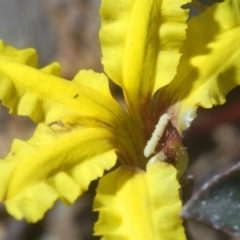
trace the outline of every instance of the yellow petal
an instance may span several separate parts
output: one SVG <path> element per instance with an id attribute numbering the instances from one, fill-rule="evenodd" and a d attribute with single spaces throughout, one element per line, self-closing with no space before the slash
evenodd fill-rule
<path id="1" fill-rule="evenodd" d="M 111 141 L 113 137 L 109 130 L 101 128 L 96 128 L 88 129 L 77 127 L 70 129 L 66 126 L 56 123 L 50 127 L 41 123 L 35 133 L 32 139 L 26 142 L 15 140 L 10 153 L 5 159 L 0 161 L 0 180 L 1 184 L 0 193 L 0 200 L 5 202 L 8 212 L 18 219 L 26 218 L 29 222 L 35 222 L 41 218 L 48 209 L 52 207 L 56 199 L 60 199 L 69 204 L 71 203 L 87 189 L 91 181 L 101 176 L 105 170 L 108 170 L 115 165 L 116 158 Z"/>
<path id="2" fill-rule="evenodd" d="M 107 77 L 103 74 L 96 73 L 90 70 L 89 71 L 83 70 L 78 73 L 71 82 L 56 76 L 59 74 L 59 65 L 55 63 L 48 66 L 40 70 L 26 65 L 24 61 L 19 61 L 15 59 L 15 55 L 20 54 L 21 56 L 28 53 L 15 49 L 17 53 L 6 57 L 0 54 L 0 98 L 5 106 L 9 107 L 11 113 L 30 116 L 34 121 L 39 122 L 45 121 L 48 124 L 60 122 L 71 128 L 77 125 L 88 127 L 105 127 L 110 129 L 115 135 L 115 139 L 118 139 L 118 148 L 123 158 L 135 161 L 136 157 L 139 153 L 139 150 L 133 139 L 137 138 L 141 149 L 145 142 L 138 128 L 133 123 L 125 111 L 112 96 L 109 90 L 108 81 Z M 6 49 L 11 47 L 4 45 Z"/>
<path id="3" fill-rule="evenodd" d="M 93 119 L 112 126 L 122 126 L 127 117 L 126 113 L 112 97 L 110 93 L 106 94 L 100 87 L 97 89 L 93 87 L 94 85 L 107 84 L 108 80 L 104 74 L 99 74 L 92 72 L 84 71 L 80 74 L 81 84 L 76 81 L 67 81 L 54 75 L 59 75 L 59 65 L 53 64 L 41 70 L 30 67 L 18 61 L 12 55 L 11 58 L 0 55 L 0 96 L 4 105 L 10 108 L 10 112 L 21 115 L 27 115 L 37 122 L 45 121 L 48 123 L 73 115 L 81 117 Z M 26 58 L 30 54 L 26 51 Z M 20 50 L 21 56 L 25 55 Z M 87 83 L 92 81 L 92 86 Z"/>
<path id="4" fill-rule="evenodd" d="M 147 172 L 125 166 L 123 166 L 112 172 L 104 176 L 100 181 L 94 204 L 94 209 L 100 212 L 99 219 L 95 226 L 95 235 L 102 235 L 104 239 L 114 240 L 119 239 L 132 239 L 144 240 L 149 239 L 182 240 L 186 239 L 182 225 L 182 221 L 180 220 L 178 215 L 181 210 L 181 203 L 179 199 L 179 184 L 176 179 L 176 169 L 172 166 L 166 163 L 151 160 L 147 166 Z"/>
<path id="5" fill-rule="evenodd" d="M 139 105 L 143 105 L 147 101 L 150 107 L 152 95 L 158 88 L 167 84 L 175 75 L 180 56 L 179 50 L 182 45 L 185 35 L 187 12 L 180 7 L 188 1 L 186 0 L 124 0 L 120 1 L 108 0 L 103 0 L 100 12 L 102 17 L 102 24 L 100 34 L 103 56 L 102 61 L 106 72 L 113 81 L 122 87 L 126 100 L 131 112 L 138 111 Z"/>
<path id="6" fill-rule="evenodd" d="M 239 39 L 240 33 L 240 1 L 236 0 L 227 0 L 223 2 L 216 4 L 197 17 L 194 17 L 189 23 L 189 27 L 187 31 L 187 39 L 183 47 L 183 54 L 178 69 L 178 73 L 175 78 L 159 95 L 159 102 L 163 101 L 170 102 L 171 107 L 170 111 L 175 113 L 176 120 L 175 124 L 180 132 L 187 128 L 196 115 L 196 109 L 200 106 L 206 108 L 210 108 L 215 105 L 224 103 L 226 94 L 240 83 L 240 43 Z"/>

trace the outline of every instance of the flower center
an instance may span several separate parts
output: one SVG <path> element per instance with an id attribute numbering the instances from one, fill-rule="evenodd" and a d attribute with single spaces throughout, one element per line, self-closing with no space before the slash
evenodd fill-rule
<path id="1" fill-rule="evenodd" d="M 150 139 L 147 143 L 144 150 L 144 155 L 147 159 L 152 155 L 151 159 L 156 158 L 160 161 L 164 161 L 169 163 L 175 166 L 178 170 L 178 178 L 182 175 L 185 170 L 187 164 L 188 158 L 187 152 L 185 147 L 183 146 L 181 137 L 176 128 L 172 125 L 171 121 L 171 117 L 165 112 L 160 118 L 154 130 Z"/>

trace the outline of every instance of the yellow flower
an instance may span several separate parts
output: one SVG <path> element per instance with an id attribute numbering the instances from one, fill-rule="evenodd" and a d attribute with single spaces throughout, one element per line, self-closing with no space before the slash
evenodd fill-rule
<path id="1" fill-rule="evenodd" d="M 176 239 L 180 240 L 185 239 L 184 230 L 178 217 L 181 207 L 178 190 L 179 186 L 176 175 L 180 176 L 185 169 L 187 158 L 186 152 L 181 143 L 180 135 L 190 124 L 195 115 L 198 106 L 211 107 L 215 104 L 222 104 L 225 100 L 224 96 L 239 83 L 239 60 L 238 45 L 240 0 L 230 0 L 217 5 L 190 21 L 185 42 L 187 12 L 180 7 L 187 2 L 184 0 L 103 0 L 101 8 L 102 23 L 100 35 L 103 55 L 102 60 L 106 74 L 122 88 L 127 110 L 123 109 L 111 95 L 106 75 L 88 71 L 80 71 L 72 81 L 67 81 L 59 77 L 60 67 L 55 63 L 42 69 L 38 69 L 36 52 L 32 49 L 18 50 L 0 42 L 0 97 L 11 113 L 30 116 L 38 125 L 33 137 L 27 142 L 15 140 L 8 156 L 0 162 L 0 200 L 4 202 L 10 214 L 19 219 L 25 218 L 34 223 L 42 217 L 58 198 L 70 205 L 88 188 L 91 181 L 101 176 L 93 208 L 101 213 L 95 228 L 95 235 L 104 235 L 106 239 Z M 117 158 L 123 165 L 103 176 L 105 170 L 109 170 L 116 165 Z M 180 60 L 180 48 L 183 54 Z"/>

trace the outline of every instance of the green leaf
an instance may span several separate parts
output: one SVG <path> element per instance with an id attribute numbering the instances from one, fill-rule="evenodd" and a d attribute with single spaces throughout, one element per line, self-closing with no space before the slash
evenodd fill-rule
<path id="1" fill-rule="evenodd" d="M 240 170 L 240 162 L 223 174 L 214 176 L 213 179 L 206 183 L 198 192 L 194 194 L 191 200 L 185 205 L 183 210 L 181 216 L 186 219 L 193 219 L 210 225 L 215 228 L 232 234 L 240 237 Z"/>

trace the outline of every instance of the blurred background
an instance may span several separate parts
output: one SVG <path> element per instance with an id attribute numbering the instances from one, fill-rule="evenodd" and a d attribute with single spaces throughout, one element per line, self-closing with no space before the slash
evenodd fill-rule
<path id="1" fill-rule="evenodd" d="M 99 10 L 100 0 L 0 0 L 0 38 L 7 43 L 19 48 L 33 47 L 38 50 L 41 67 L 55 60 L 61 64 L 63 77 L 70 79 L 81 69 L 93 69 L 101 73 L 102 69 L 100 61 L 101 55 L 98 34 L 100 23 Z M 190 160 L 189 174 L 193 174 L 195 179 L 195 190 L 198 188 L 215 174 L 220 173 L 230 166 L 239 161 L 240 153 L 240 89 L 238 88 L 229 94 L 227 104 L 209 110 L 199 109 L 198 115 L 190 129 L 185 135 L 184 142 L 188 149 Z M 0 204 L 0 240 L 81 240 L 100 239 L 92 236 L 93 222 L 97 220 L 97 215 L 91 212 L 94 190 L 97 183 L 93 182 L 90 187 L 89 191 L 82 196 L 73 206 L 66 206 L 58 202 L 54 208 L 46 214 L 45 218 L 36 224 L 29 224 L 24 221 L 16 221 L 6 213 L 4 206 Z M 25 117 L 9 115 L 8 110 L 0 105 L 0 158 L 4 158 L 9 151 L 13 138 L 29 139 L 35 127 L 31 120 Z M 186 224 L 189 240 L 235 240 L 240 239 L 215 230 L 207 226 L 189 220 Z M 202 2 L 195 0 L 192 5 L 192 14 L 196 14 L 204 10 L 214 0 L 202 0 Z M 117 97 L 118 89 L 113 89 Z"/>

